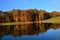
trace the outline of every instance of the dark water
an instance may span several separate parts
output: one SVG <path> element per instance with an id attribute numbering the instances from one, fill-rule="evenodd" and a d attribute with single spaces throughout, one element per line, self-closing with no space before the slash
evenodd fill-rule
<path id="1" fill-rule="evenodd" d="M 19 25 L 15 25 L 7 26 L 9 25 L 4 26 L 0 26 L 0 40 L 60 40 L 60 24 L 49 24 L 46 23 L 42 24 L 27 24 Z"/>

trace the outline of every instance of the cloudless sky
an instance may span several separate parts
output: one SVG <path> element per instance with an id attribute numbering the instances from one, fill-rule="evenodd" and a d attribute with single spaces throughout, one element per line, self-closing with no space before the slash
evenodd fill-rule
<path id="1" fill-rule="evenodd" d="M 14 9 L 22 9 L 20 10 L 33 9 L 35 8 L 39 10 L 41 9 L 44 10 L 51 12 L 49 11 L 60 11 L 60 0 L 0 0 L 0 10 L 4 11 L 8 11 Z"/>

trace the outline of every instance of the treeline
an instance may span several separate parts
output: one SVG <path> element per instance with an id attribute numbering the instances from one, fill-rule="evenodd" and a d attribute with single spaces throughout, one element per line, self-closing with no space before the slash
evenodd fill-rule
<path id="1" fill-rule="evenodd" d="M 29 10 L 13 10 L 8 12 L 4 12 L 0 11 L 0 22 L 23 22 L 32 21 L 36 21 L 36 19 L 37 19 L 39 15 L 38 14 L 38 10 L 31 9 Z"/>
<path id="2" fill-rule="evenodd" d="M 17 10 L 13 9 L 15 10 L 5 12 L 1 11 L 0 12 L 0 23 L 9 22 L 27 22 L 36 21 L 48 19 L 53 17 L 60 16 L 60 12 L 52 11 L 54 12 L 47 12 L 44 10 L 31 9 L 27 10 Z"/>

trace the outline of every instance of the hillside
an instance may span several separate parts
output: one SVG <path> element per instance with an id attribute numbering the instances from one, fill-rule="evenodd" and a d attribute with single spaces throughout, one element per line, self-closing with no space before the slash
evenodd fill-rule
<path id="1" fill-rule="evenodd" d="M 56 17 L 54 17 L 43 21 L 43 23 L 58 23 L 59 25 L 60 21 L 60 16 Z"/>

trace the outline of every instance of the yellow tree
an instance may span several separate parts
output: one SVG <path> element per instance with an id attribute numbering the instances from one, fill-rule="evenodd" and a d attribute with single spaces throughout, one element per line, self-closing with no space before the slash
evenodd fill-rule
<path id="1" fill-rule="evenodd" d="M 19 16 L 20 10 L 13 10 L 12 13 L 14 21 L 17 22 L 19 21 Z"/>
<path id="2" fill-rule="evenodd" d="M 40 10 L 39 15 L 39 20 L 44 20 L 44 16 L 46 15 L 43 15 L 47 12 L 44 10 Z"/>

